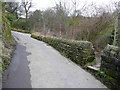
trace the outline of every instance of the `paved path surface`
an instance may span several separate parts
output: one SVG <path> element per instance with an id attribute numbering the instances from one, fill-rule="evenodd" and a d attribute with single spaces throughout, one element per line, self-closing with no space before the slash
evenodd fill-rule
<path id="1" fill-rule="evenodd" d="M 60 55 L 60 53 L 54 49 L 43 42 L 31 38 L 29 34 L 24 34 L 16 32 L 13 32 L 13 34 L 16 39 L 18 43 L 16 51 L 11 64 L 9 68 L 8 77 L 8 78 L 4 84 L 3 86 L 9 88 L 19 87 L 30 88 L 30 87 L 35 88 L 105 88 L 105 86 L 97 80 L 90 74 L 72 62 L 66 58 Z"/>

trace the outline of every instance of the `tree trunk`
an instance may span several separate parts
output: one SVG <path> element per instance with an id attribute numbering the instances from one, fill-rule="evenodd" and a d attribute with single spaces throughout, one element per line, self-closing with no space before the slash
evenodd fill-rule
<path id="1" fill-rule="evenodd" d="M 26 10 L 26 21 L 28 18 L 28 12 Z"/>
<path id="2" fill-rule="evenodd" d="M 63 36 L 61 35 L 62 33 L 61 29 L 62 27 L 61 23 L 60 26 L 60 38 Z"/>
<path id="3" fill-rule="evenodd" d="M 120 48 L 120 2 L 118 2 L 117 10 L 116 15 L 115 27 L 114 36 L 113 45 L 119 46 Z"/>
<path id="4" fill-rule="evenodd" d="M 117 40 L 117 46 L 119 46 L 120 48 L 120 7 L 119 8 L 118 19 L 118 27 Z M 119 6 L 120 6 L 120 2 L 119 1 Z"/>
<path id="5" fill-rule="evenodd" d="M 118 29 L 117 31 L 118 23 L 118 18 L 117 17 L 119 16 L 116 15 L 115 25 L 114 28 L 115 26 L 114 30 L 114 34 L 113 45 L 116 45 L 117 43 L 117 33 Z"/>

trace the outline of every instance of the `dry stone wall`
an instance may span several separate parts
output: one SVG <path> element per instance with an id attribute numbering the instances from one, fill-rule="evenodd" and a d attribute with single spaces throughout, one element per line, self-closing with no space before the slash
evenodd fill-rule
<path id="1" fill-rule="evenodd" d="M 120 48 L 115 46 L 109 45 L 103 50 L 103 52 L 101 56 L 102 59 L 101 64 L 101 68 L 100 68 L 103 73 L 103 76 L 100 78 L 103 78 L 104 83 L 105 83 L 111 88 L 113 88 L 120 89 Z"/>

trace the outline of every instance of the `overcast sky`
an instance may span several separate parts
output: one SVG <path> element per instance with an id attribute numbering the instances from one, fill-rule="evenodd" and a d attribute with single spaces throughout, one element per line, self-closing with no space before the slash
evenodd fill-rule
<path id="1" fill-rule="evenodd" d="M 32 0 L 34 7 L 33 6 L 31 10 L 33 11 L 37 9 L 43 10 L 49 8 L 50 7 L 54 7 L 55 6 L 55 2 L 59 2 L 60 0 Z M 79 2 L 80 7 L 81 6 L 86 3 L 88 4 L 92 3 L 92 2 L 97 4 L 98 5 L 109 5 L 109 3 L 116 1 L 120 1 L 120 0 L 79 0 Z M 65 1 L 69 6 L 71 2 L 71 1 L 72 0 L 63 0 L 61 1 Z M 77 1 L 78 1 L 78 0 L 75 0 Z"/>
<path id="2" fill-rule="evenodd" d="M 61 1 L 66 2 L 67 6 L 71 7 L 72 5 L 71 6 L 71 1 L 75 1 L 73 0 L 32 0 L 33 6 L 30 10 L 31 11 L 35 11 L 36 9 L 40 10 L 44 10 L 48 8 L 54 7 L 56 3 L 60 2 Z M 80 2 L 78 2 L 79 4 L 79 9 L 81 5 L 81 7 L 85 4 L 90 5 L 88 4 L 95 3 L 97 6 L 102 5 L 103 6 L 108 5 L 113 2 L 117 2 L 120 1 L 120 0 L 75 0 Z M 3 0 L 9 2 L 13 1 L 12 2 L 16 1 L 20 1 L 19 2 L 23 0 Z M 28 0 L 24 0 L 26 1 Z"/>

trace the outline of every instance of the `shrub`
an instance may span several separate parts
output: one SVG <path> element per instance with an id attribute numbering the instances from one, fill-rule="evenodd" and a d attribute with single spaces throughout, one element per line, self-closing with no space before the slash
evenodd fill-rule
<path id="1" fill-rule="evenodd" d="M 14 21 L 18 19 L 11 13 L 7 12 L 6 14 L 6 18 L 10 21 L 11 25 L 13 21 Z"/>
<path id="2" fill-rule="evenodd" d="M 23 18 L 19 18 L 21 19 L 15 20 L 12 22 L 12 27 L 15 28 L 25 30 L 29 30 L 29 26 L 30 28 L 29 23 L 26 19 Z"/>
<path id="3" fill-rule="evenodd" d="M 40 36 L 33 34 L 30 36 L 36 39 L 44 42 L 47 43 L 53 47 L 57 50 L 62 54 L 68 58 L 69 58 L 74 62 L 82 66 L 84 66 L 89 63 L 93 62 L 95 58 L 93 46 L 91 42 L 85 41 L 75 41 L 71 40 L 61 39 L 54 37 L 50 37 Z"/>

